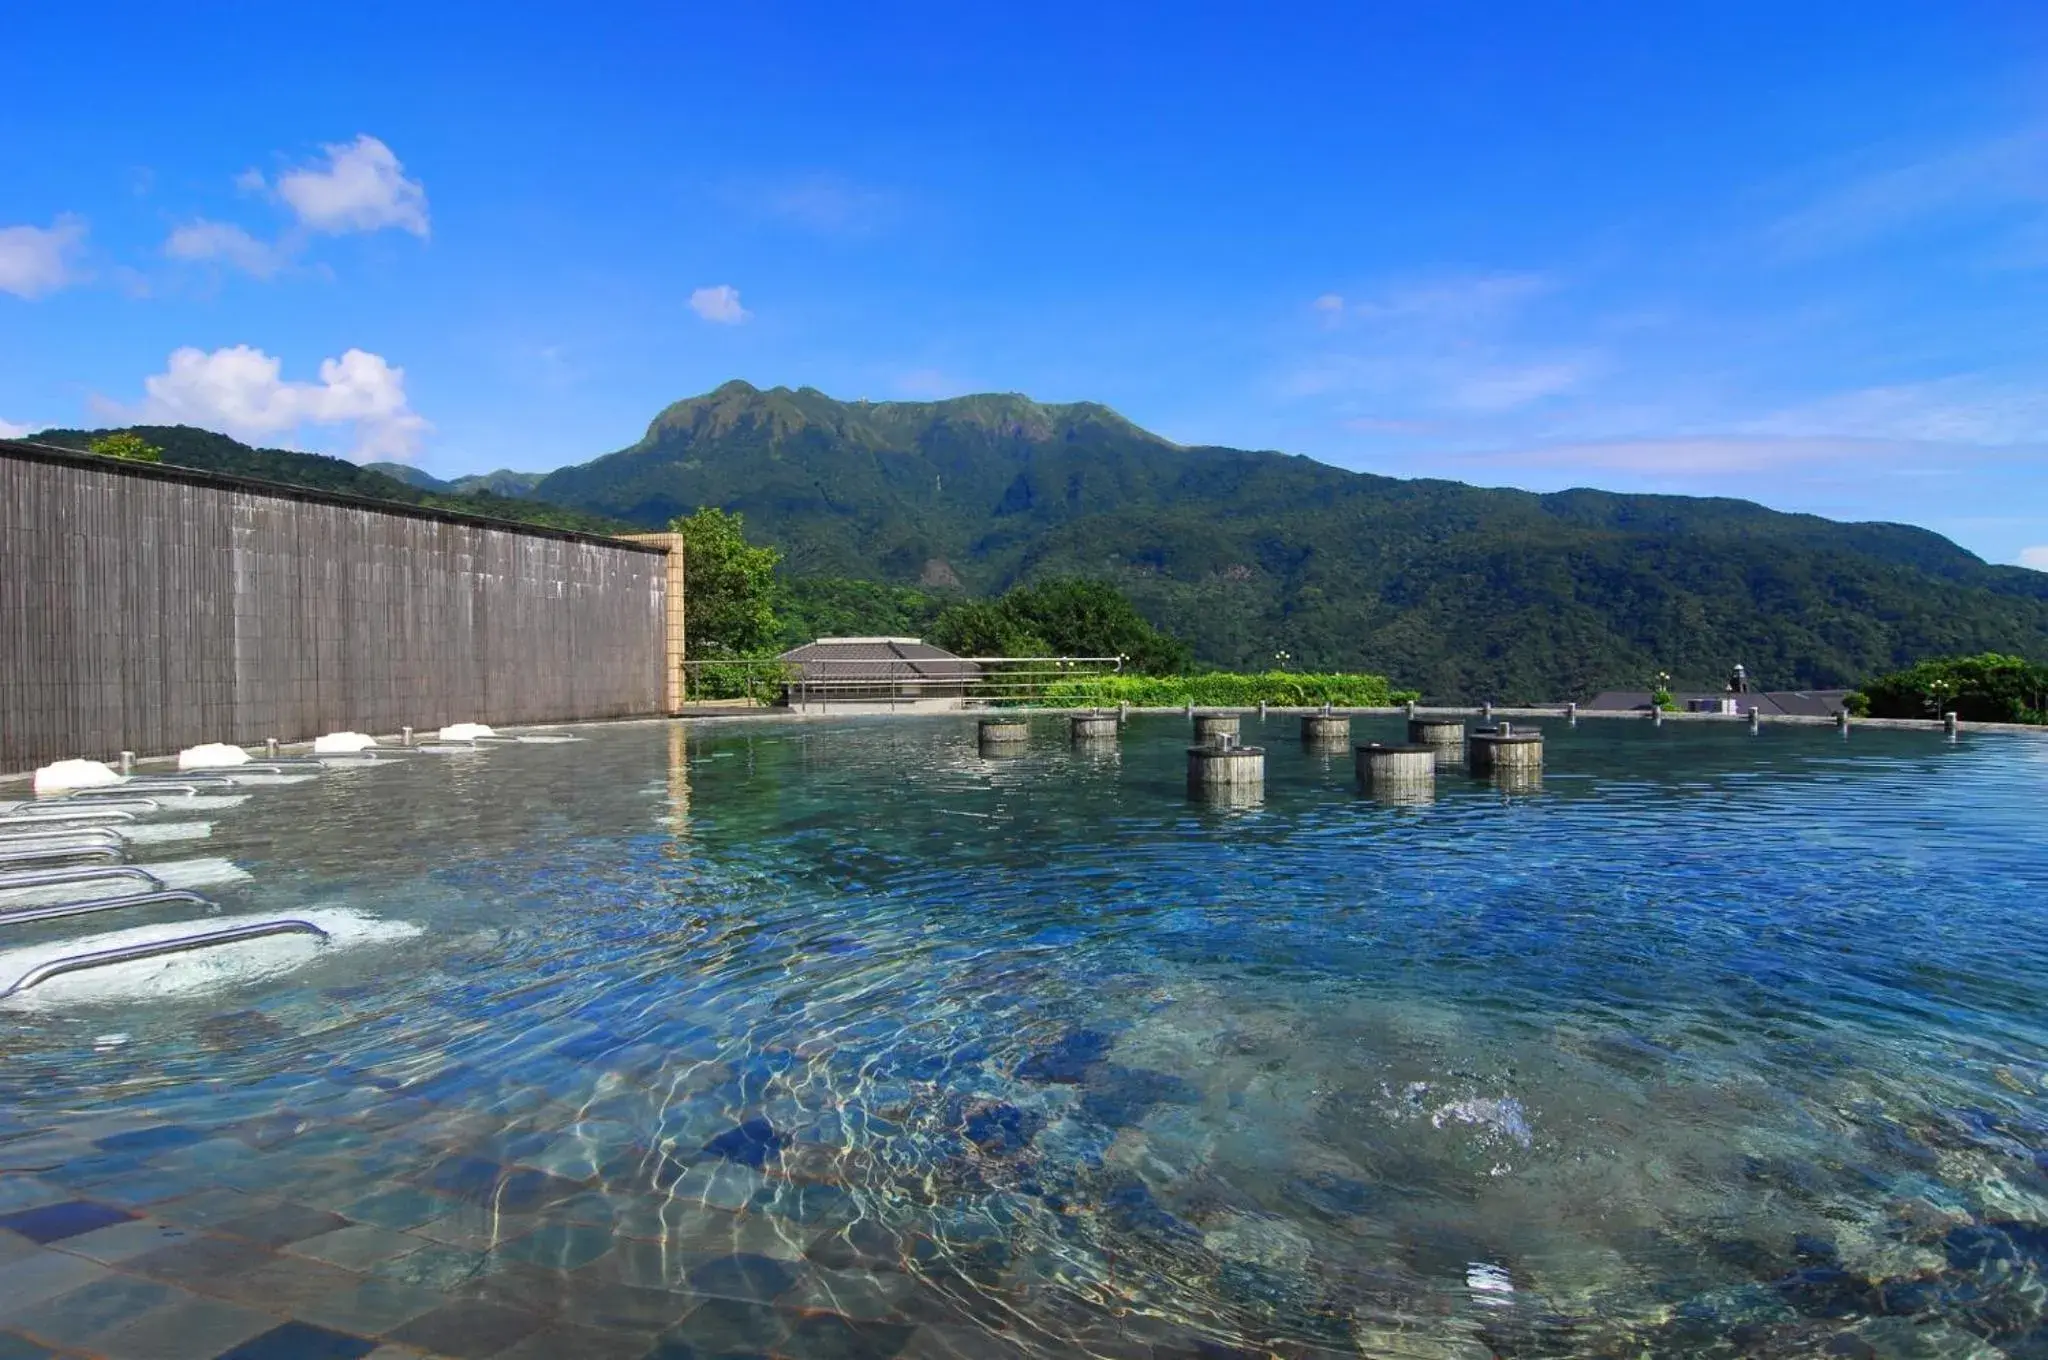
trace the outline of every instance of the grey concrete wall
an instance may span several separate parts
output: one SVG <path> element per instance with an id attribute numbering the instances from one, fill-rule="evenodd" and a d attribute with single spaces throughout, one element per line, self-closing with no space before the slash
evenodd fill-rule
<path id="1" fill-rule="evenodd" d="M 668 555 L 655 548 L 184 470 L 137 465 L 0 441 L 0 772 L 24 770 L 59 758 L 164 753 L 207 741 L 296 740 L 343 728 L 379 732 L 468 720 L 507 724 L 662 713 Z"/>

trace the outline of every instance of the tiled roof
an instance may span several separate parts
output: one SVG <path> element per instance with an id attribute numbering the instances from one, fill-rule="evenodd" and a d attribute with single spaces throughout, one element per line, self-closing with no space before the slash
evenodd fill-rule
<path id="1" fill-rule="evenodd" d="M 938 647 L 911 639 L 862 638 L 858 639 L 822 639 L 785 652 L 778 659 L 800 667 L 803 680 L 896 679 L 968 679 L 979 675 L 982 668 Z"/>

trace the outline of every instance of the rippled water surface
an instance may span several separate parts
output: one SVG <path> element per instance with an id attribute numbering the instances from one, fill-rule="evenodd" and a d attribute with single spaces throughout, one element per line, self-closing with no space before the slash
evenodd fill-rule
<path id="1" fill-rule="evenodd" d="M 404 1193 L 473 1217 L 466 1288 L 511 1265 L 596 1289 L 634 1252 L 674 1253 L 677 1318 L 709 1251 L 777 1263 L 779 1338 L 729 1348 L 786 1354 L 1531 1355 L 2048 1355 L 2047 743 L 2023 737 L 1605 722 L 1551 723 L 1541 786 L 1510 791 L 1446 768 L 1430 801 L 1375 801 L 1354 791 L 1349 755 L 1306 752 L 1280 717 L 1245 733 L 1270 751 L 1263 803 L 1220 810 L 1187 799 L 1184 719 L 1136 719 L 1107 751 L 1070 750 L 1061 723 L 1041 718 L 1025 755 L 982 759 L 969 720 L 937 719 L 588 728 L 574 744 L 503 746 L 253 791 L 203 846 L 253 877 L 210 893 L 229 911 L 353 912 L 405 926 L 179 992 L 191 969 L 146 975 L 126 1003 L 78 980 L 0 1018 L 0 1170 L 61 1176 L 47 1150 L 116 1126 L 171 1127 L 247 1155 L 153 1159 L 163 1218 L 215 1185 L 280 1193 L 342 1213 Z M 818 1340 L 819 1311 L 860 1321 L 865 1352 Z M 17 930 L 21 945 L 88 933 L 72 923 Z M 1399 740 L 1396 723 L 1358 720 L 1358 739 Z M 883 1282 L 856 1308 L 831 1282 Z M 140 860 L 188 854 L 183 843 L 136 846 Z"/>

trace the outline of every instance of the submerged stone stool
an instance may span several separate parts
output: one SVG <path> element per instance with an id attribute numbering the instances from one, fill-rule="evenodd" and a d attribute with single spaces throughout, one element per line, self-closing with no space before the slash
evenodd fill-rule
<path id="1" fill-rule="evenodd" d="M 1497 727 L 1472 731 L 1468 744 L 1469 767 L 1474 774 L 1539 771 L 1543 764 L 1543 738 L 1540 730 L 1530 729 L 1515 732 L 1510 723 L 1503 721 Z"/>
<path id="2" fill-rule="evenodd" d="M 1365 789 L 1379 789 L 1396 787 L 1433 788 L 1438 754 L 1436 747 L 1426 744 L 1392 746 L 1368 742 L 1355 748 L 1355 764 L 1358 783 Z"/>
<path id="3" fill-rule="evenodd" d="M 1304 746 L 1317 747 L 1340 746 L 1349 743 L 1351 734 L 1351 718 L 1347 716 L 1324 713 L 1304 716 L 1301 720 L 1301 739 Z"/>
<path id="4" fill-rule="evenodd" d="M 1013 719 L 981 719 L 978 726 L 979 747 L 983 755 L 1005 755 L 1022 753 L 1028 744 L 1030 728 L 1025 721 Z"/>
<path id="5" fill-rule="evenodd" d="M 1414 717 L 1408 719 L 1408 741 L 1412 744 L 1427 744 L 1435 746 L 1460 746 L 1465 740 L 1465 728 L 1462 719 Z"/>
<path id="6" fill-rule="evenodd" d="M 1216 737 L 1226 735 L 1234 739 L 1240 736 L 1240 718 L 1233 714 L 1198 714 L 1193 717 L 1193 735 L 1197 743 L 1207 744 L 1213 742 Z"/>
<path id="7" fill-rule="evenodd" d="M 1120 723 L 1117 715 L 1091 712 L 1072 715 L 1070 719 L 1070 737 L 1073 742 L 1116 740 L 1119 735 Z"/>
<path id="8" fill-rule="evenodd" d="M 1225 733 L 1218 736 L 1213 742 L 1188 747 L 1188 786 L 1191 794 L 1208 795 L 1220 790 L 1262 788 L 1266 755 L 1262 748 L 1240 746 L 1234 734 Z"/>

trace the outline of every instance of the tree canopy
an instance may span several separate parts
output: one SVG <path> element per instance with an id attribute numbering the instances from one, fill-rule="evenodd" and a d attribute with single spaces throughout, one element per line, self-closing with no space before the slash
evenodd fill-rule
<path id="1" fill-rule="evenodd" d="M 981 656 L 1122 656 L 1131 670 L 1147 674 L 1175 674 L 1186 670 L 1192 661 L 1189 647 L 1151 626 L 1116 587 L 1101 581 L 1070 578 L 1019 586 L 997 600 L 968 602 L 949 607 L 935 622 L 931 641 L 959 654 Z"/>
<path id="2" fill-rule="evenodd" d="M 1871 681 L 1861 688 L 1870 716 L 1885 718 L 1930 718 L 1952 711 L 1965 721 L 2039 723 L 2048 720 L 2048 667 L 2014 656 L 1986 653 L 1980 655 L 1928 660 Z"/>
<path id="3" fill-rule="evenodd" d="M 131 431 L 116 431 L 93 440 L 88 446 L 90 453 L 133 462 L 158 463 L 162 461 L 163 451 Z"/>
<path id="4" fill-rule="evenodd" d="M 779 637 L 779 625 L 774 608 L 777 592 L 775 572 L 782 555 L 776 548 L 751 545 L 745 538 L 743 516 L 714 507 L 704 507 L 671 523 L 670 530 L 684 538 L 686 644 L 691 655 L 709 658 L 757 657 L 772 650 Z"/>

